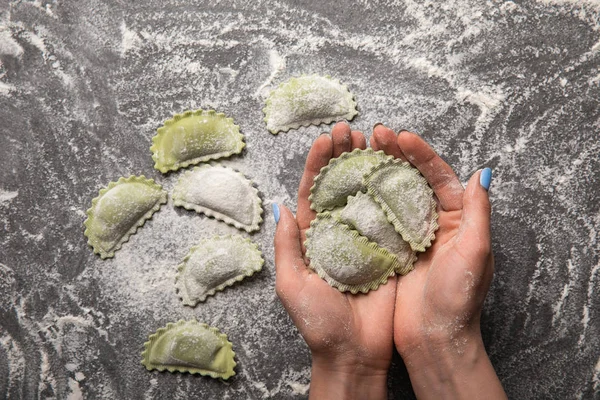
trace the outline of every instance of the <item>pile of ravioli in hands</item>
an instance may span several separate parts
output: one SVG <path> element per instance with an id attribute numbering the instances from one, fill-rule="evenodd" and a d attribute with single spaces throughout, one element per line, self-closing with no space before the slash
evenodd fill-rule
<path id="1" fill-rule="evenodd" d="M 356 149 L 330 161 L 315 179 L 310 198 L 311 208 L 319 213 L 307 233 L 306 247 L 311 267 L 334 288 L 356 294 L 375 290 L 391 276 L 411 272 L 417 253 L 429 247 L 437 227 L 436 206 L 431 188 L 415 168 L 380 151 Z M 171 194 L 173 204 L 222 221 L 248 233 L 259 231 L 262 220 L 262 202 L 252 182 L 241 173 L 225 166 L 208 162 L 241 153 L 245 145 L 239 126 L 223 114 L 212 111 L 196 110 L 176 115 L 159 128 L 150 148 L 156 169 L 164 174 L 199 164 L 181 175 Z M 108 184 L 93 201 L 84 224 L 88 243 L 102 259 L 109 258 L 167 201 L 167 192 L 158 184 L 142 175 L 123 178 Z M 261 252 L 255 243 L 239 235 L 202 237 L 177 267 L 175 287 L 184 305 L 194 306 L 228 287 L 261 270 L 264 263 Z M 189 372 L 224 379 L 233 376 L 236 364 L 231 342 L 218 329 L 194 320 L 182 320 L 158 329 L 144 345 L 142 364 L 149 370 Z M 345 85 L 327 76 L 310 75 L 289 79 L 271 92 L 263 109 L 268 130 L 275 134 L 304 126 L 328 123 L 342 119 L 351 120 L 357 113 L 354 98 Z"/>
<path id="2" fill-rule="evenodd" d="M 405 275 L 412 270 L 416 257 L 416 252 L 422 252 L 430 246 L 438 227 L 435 201 L 432 190 L 423 176 L 410 164 L 386 155 L 383 151 L 356 149 L 330 161 L 315 179 L 309 198 L 312 209 L 318 212 L 307 233 L 306 248 L 311 267 L 333 287 L 353 293 L 375 290 L 395 274 Z"/>

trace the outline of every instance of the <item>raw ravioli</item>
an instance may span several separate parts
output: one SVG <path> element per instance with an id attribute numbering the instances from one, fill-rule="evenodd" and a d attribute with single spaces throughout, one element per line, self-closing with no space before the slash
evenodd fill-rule
<path id="1" fill-rule="evenodd" d="M 359 233 L 397 256 L 399 261 L 400 267 L 396 269 L 396 273 L 404 275 L 412 270 L 416 256 L 410 245 L 402 239 L 401 235 L 397 233 L 394 227 L 388 220 L 385 213 L 378 203 L 370 196 L 370 195 L 360 192 L 355 196 L 348 197 L 348 204 L 339 211 L 335 213 L 340 221 L 348 225 Z"/>
<path id="2" fill-rule="evenodd" d="M 227 340 L 227 336 L 221 333 L 218 329 L 193 320 L 187 321 L 181 320 L 176 323 L 169 323 L 163 328 L 158 329 L 156 333 L 152 334 L 144 345 L 142 364 L 149 370 L 155 369 L 161 371 L 167 370 L 171 372 L 188 372 L 194 374 L 199 374 L 217 378 L 227 379 L 235 374 L 234 369 L 236 365 L 234 358 L 235 354 L 232 349 L 232 343 Z"/>
<path id="3" fill-rule="evenodd" d="M 153 144 L 150 149 L 153 153 L 154 167 L 163 173 L 207 161 L 231 156 L 240 153 L 245 146 L 242 135 L 238 126 L 234 124 L 233 119 L 227 118 L 224 114 L 211 110 L 205 111 L 200 109 L 195 111 L 188 111 L 182 114 L 176 114 L 161 127 L 157 130 L 157 134 L 152 139 Z"/>
<path id="4" fill-rule="evenodd" d="M 381 151 L 376 152 L 371 149 L 362 150 L 357 148 L 351 152 L 345 152 L 337 158 L 331 159 L 328 165 L 322 168 L 319 174 L 314 180 L 314 184 L 310 190 L 311 195 L 309 196 L 310 208 L 319 212 L 331 209 L 338 206 L 342 206 L 346 204 L 348 196 L 355 195 L 359 192 L 365 190 L 363 183 L 363 176 L 371 170 L 374 166 L 392 158 Z"/>
<path id="5" fill-rule="evenodd" d="M 100 190 L 99 196 L 93 199 L 91 208 L 87 210 L 87 218 L 84 223 L 85 229 L 84 233 L 88 240 L 88 244 L 93 247 L 94 253 L 99 254 L 102 259 L 113 257 L 115 252 L 136 232 L 138 228 L 167 202 L 167 192 L 151 179 L 147 179 L 143 176 L 131 176 L 127 178 L 122 177 L 116 182 L 110 182 L 108 186 Z"/>
<path id="6" fill-rule="evenodd" d="M 398 233 L 410 244 L 413 250 L 423 252 L 429 246 L 435 237 L 434 232 L 438 229 L 436 206 L 432 190 L 425 179 L 416 168 L 407 163 L 400 160 L 390 160 L 375 167 L 365 176 L 364 181 L 369 193 L 381 206 Z"/>
<path id="7" fill-rule="evenodd" d="M 316 219 L 311 222 L 305 244 L 307 251 L 306 255 L 310 260 L 310 268 L 314 269 L 320 277 L 342 292 L 349 291 L 354 294 L 358 292 L 366 293 L 370 290 L 376 290 L 380 285 L 385 283 L 400 267 L 397 257 L 344 224 L 332 218 L 330 213 L 326 212 L 317 215 Z"/>
<path id="8" fill-rule="evenodd" d="M 261 252 L 256 244 L 239 236 L 215 236 L 217 237 L 202 239 L 197 245 L 192 248 L 181 264 L 177 267 L 178 271 L 175 285 L 184 305 L 194 306 L 199 302 L 203 302 L 207 297 L 261 270 L 264 263 Z"/>
<path id="9" fill-rule="evenodd" d="M 230 168 L 218 165 L 203 165 L 185 173 L 179 180 L 174 189 L 172 197 L 175 206 L 181 206 L 187 209 L 208 215 L 244 230 L 250 232 L 258 230 L 262 221 L 262 202 L 258 194 L 258 190 L 252 186 L 252 182 L 239 173 Z"/>
<path id="10" fill-rule="evenodd" d="M 263 110 L 265 114 L 264 120 L 269 131 L 274 134 L 303 126 L 326 124 L 343 119 L 350 120 L 358 114 L 353 96 L 346 86 L 328 76 L 309 75 L 289 79 L 271 92 L 266 102 L 266 106 Z"/>

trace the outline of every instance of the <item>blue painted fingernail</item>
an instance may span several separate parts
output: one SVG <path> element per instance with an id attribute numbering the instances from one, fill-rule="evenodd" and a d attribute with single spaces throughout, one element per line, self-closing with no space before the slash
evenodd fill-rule
<path id="1" fill-rule="evenodd" d="M 480 183 L 481 185 L 486 191 L 489 190 L 492 178 L 492 171 L 490 168 L 486 167 L 481 171 L 480 178 Z"/>
<path id="2" fill-rule="evenodd" d="M 278 223 L 280 218 L 280 212 L 279 207 L 276 203 L 272 203 L 272 206 L 274 218 L 275 222 Z"/>

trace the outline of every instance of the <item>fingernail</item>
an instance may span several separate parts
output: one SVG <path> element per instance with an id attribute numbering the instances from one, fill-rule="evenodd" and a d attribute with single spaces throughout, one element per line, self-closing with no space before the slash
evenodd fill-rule
<path id="1" fill-rule="evenodd" d="M 376 127 L 380 125 L 383 125 L 383 123 L 379 122 L 375 124 L 374 123 L 372 130 L 375 130 Z"/>
<path id="2" fill-rule="evenodd" d="M 340 123 L 342 123 L 349 126 L 350 125 L 348 121 L 346 119 L 343 119 L 338 121 Z"/>
<path id="3" fill-rule="evenodd" d="M 486 167 L 481 171 L 480 178 L 480 183 L 481 185 L 486 191 L 489 190 L 492 178 L 492 171 L 490 168 Z"/>
<path id="4" fill-rule="evenodd" d="M 279 221 L 280 217 L 280 212 L 279 207 L 277 203 L 272 203 L 273 214 L 276 225 Z"/>

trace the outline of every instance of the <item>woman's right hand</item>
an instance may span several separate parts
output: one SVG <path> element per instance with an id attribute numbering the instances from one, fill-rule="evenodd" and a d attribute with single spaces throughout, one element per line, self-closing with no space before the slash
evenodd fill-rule
<path id="1" fill-rule="evenodd" d="M 407 161 L 417 168 L 430 184 L 436 196 L 439 228 L 432 246 L 419 256 L 413 272 L 398 278 L 394 322 L 394 342 L 407 367 L 415 394 L 420 398 L 468 398 L 505 399 L 505 394 L 483 346 L 480 329 L 480 314 L 493 276 L 494 264 L 491 248 L 489 186 L 491 178 L 491 170 L 477 171 L 471 178 L 465 190 L 450 166 L 441 159 L 430 146 L 417 135 L 405 131 L 396 136 L 392 130 L 381 125 L 375 127 L 371 140 L 371 147 Z"/>

